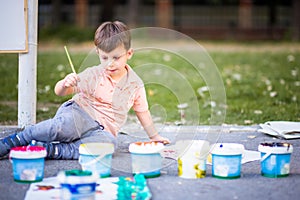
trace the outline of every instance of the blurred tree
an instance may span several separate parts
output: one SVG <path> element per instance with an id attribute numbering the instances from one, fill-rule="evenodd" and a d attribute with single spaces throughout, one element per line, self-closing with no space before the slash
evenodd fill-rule
<path id="1" fill-rule="evenodd" d="M 270 38 L 272 39 L 276 39 L 276 31 L 277 15 L 277 8 L 276 10 L 277 4 L 277 0 L 268 0 L 267 4 L 268 8 L 268 25 L 267 30 Z"/>
<path id="2" fill-rule="evenodd" d="M 292 28 L 293 26 L 292 33 L 292 39 L 294 40 L 298 40 L 299 42 L 300 38 L 300 12 L 299 14 L 300 8 L 300 0 L 293 0 L 292 6 L 293 10 L 292 21 L 293 25 Z"/>
<path id="3" fill-rule="evenodd" d="M 100 22 L 103 21 L 101 22 L 108 21 L 112 21 L 114 18 L 114 8 L 116 0 L 103 0 L 102 9 L 101 15 Z"/>
<path id="4" fill-rule="evenodd" d="M 268 11 L 269 15 L 268 13 L 269 17 L 268 25 L 271 29 L 274 25 L 276 25 L 277 18 L 276 20 L 277 11 L 276 8 L 277 4 L 277 0 L 268 0 Z"/>
<path id="5" fill-rule="evenodd" d="M 81 28 L 85 28 L 87 25 L 87 21 L 88 15 L 87 17 L 88 9 L 88 0 L 75 0 L 75 15 L 76 25 Z"/>
<path id="6" fill-rule="evenodd" d="M 155 0 L 155 11 L 156 25 L 159 27 L 169 28 L 173 28 L 173 1 L 171 0 Z"/>
<path id="7" fill-rule="evenodd" d="M 240 28 L 248 28 L 248 29 L 252 27 L 252 0 L 241 0 L 239 1 L 238 16 L 238 24 Z"/>
<path id="8" fill-rule="evenodd" d="M 140 0 L 129 0 L 128 4 L 129 8 L 128 19 L 128 26 L 131 28 L 135 28 L 137 26 L 138 22 L 137 19 L 138 21 L 138 13 Z"/>
<path id="9" fill-rule="evenodd" d="M 52 3 L 52 14 L 53 12 L 52 19 L 52 24 L 54 28 L 56 28 L 60 26 L 62 22 L 62 15 L 61 10 L 62 4 L 62 0 L 53 0 Z"/>

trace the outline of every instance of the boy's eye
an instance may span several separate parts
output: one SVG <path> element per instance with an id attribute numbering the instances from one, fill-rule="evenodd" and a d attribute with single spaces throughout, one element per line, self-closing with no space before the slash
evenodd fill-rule
<path id="1" fill-rule="evenodd" d="M 107 57 L 102 57 L 102 60 L 107 60 L 109 58 Z"/>
<path id="2" fill-rule="evenodd" d="M 120 59 L 120 56 L 117 57 L 116 55 L 114 58 L 113 56 L 113 60 L 117 60 Z"/>

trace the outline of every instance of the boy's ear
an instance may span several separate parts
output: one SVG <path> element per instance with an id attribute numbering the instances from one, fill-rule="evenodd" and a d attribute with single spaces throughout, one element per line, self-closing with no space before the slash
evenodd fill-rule
<path id="1" fill-rule="evenodd" d="M 127 52 L 127 58 L 130 59 L 132 58 L 130 57 L 132 57 L 134 52 L 132 48 L 130 48 Z"/>

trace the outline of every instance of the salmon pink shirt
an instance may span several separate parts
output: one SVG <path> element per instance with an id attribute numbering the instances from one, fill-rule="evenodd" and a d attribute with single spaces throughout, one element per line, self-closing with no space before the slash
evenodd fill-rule
<path id="1" fill-rule="evenodd" d="M 84 71 L 78 74 L 80 80 L 75 89 L 76 93 L 73 97 L 73 100 L 78 104 L 94 119 L 104 126 L 104 130 L 109 132 L 116 136 L 122 125 L 124 125 L 127 119 L 128 113 L 131 108 L 137 112 L 144 112 L 148 110 L 148 105 L 143 81 L 140 78 L 132 69 L 128 64 L 126 67 L 127 73 L 118 83 L 114 80 L 107 74 L 106 74 L 103 66 L 99 65 L 85 69 Z"/>

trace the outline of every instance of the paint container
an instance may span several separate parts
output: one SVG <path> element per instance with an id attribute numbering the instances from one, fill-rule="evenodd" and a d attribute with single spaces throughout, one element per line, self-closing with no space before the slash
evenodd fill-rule
<path id="1" fill-rule="evenodd" d="M 60 196 L 62 200 L 94 200 L 95 198 L 96 184 L 98 177 L 98 176 L 90 171 L 80 170 L 70 170 L 66 171 L 62 171 L 58 173 L 57 178 L 60 184 L 61 190 L 61 196 Z"/>
<path id="2" fill-rule="evenodd" d="M 212 176 L 218 178 L 226 179 L 230 179 L 239 178 L 241 173 L 241 165 L 242 155 L 244 151 L 244 147 L 242 144 L 230 143 L 218 143 L 214 145 L 214 146 L 211 153 L 212 155 Z"/>
<path id="3" fill-rule="evenodd" d="M 160 172 L 162 165 L 162 158 L 160 154 L 160 152 L 164 147 L 163 143 L 159 142 L 134 142 L 136 143 L 131 143 L 129 146 L 129 152 L 131 153 L 132 169 L 132 173 L 135 174 L 141 174 L 145 176 L 147 178 L 151 178 L 160 176 Z"/>
<path id="4" fill-rule="evenodd" d="M 200 140 L 180 140 L 182 141 L 177 141 L 175 145 L 176 151 L 180 153 L 178 159 L 178 176 L 184 178 L 189 178 L 193 179 L 200 178 L 204 178 L 206 175 L 206 159 L 209 152 L 209 143 L 208 141 Z"/>
<path id="5" fill-rule="evenodd" d="M 12 164 L 14 181 L 24 183 L 38 182 L 42 181 L 44 176 L 44 168 L 45 158 L 47 154 L 46 150 L 44 147 L 34 146 L 22 146 L 18 147 L 15 147 L 10 150 L 10 154 L 9 157 Z"/>
<path id="6" fill-rule="evenodd" d="M 261 172 L 262 176 L 274 178 L 281 177 L 285 177 L 289 175 L 291 154 L 293 151 L 293 147 L 291 144 L 287 143 L 273 142 L 269 142 L 271 143 L 261 143 L 258 147 L 258 149 L 261 153 Z"/>
<path id="7" fill-rule="evenodd" d="M 111 167 L 112 155 L 114 151 L 114 145 L 111 143 L 84 143 L 86 144 L 81 144 L 79 147 L 79 163 L 81 164 L 82 170 L 86 170 L 91 171 L 99 175 L 99 177 L 103 178 L 108 177 L 111 175 Z"/>

